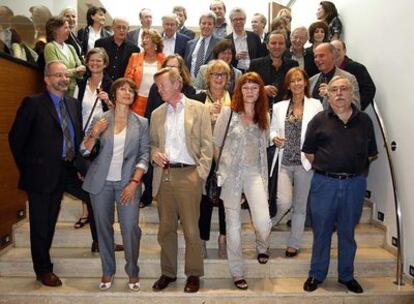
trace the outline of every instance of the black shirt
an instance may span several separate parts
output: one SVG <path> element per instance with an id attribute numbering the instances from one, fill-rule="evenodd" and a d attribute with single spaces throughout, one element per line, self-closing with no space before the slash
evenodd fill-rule
<path id="1" fill-rule="evenodd" d="M 109 57 L 109 64 L 105 71 L 111 78 L 113 80 L 123 77 L 130 57 L 132 53 L 140 52 L 139 47 L 127 41 L 126 41 L 119 46 L 114 42 L 113 36 L 99 39 L 95 42 L 95 47 L 101 47 L 105 49 Z"/>
<path id="2" fill-rule="evenodd" d="M 352 106 L 353 112 L 350 118 L 346 124 L 336 115 L 330 107 L 326 110 L 315 115 L 308 125 L 305 140 L 301 151 L 308 154 L 314 154 L 315 157 L 312 165 L 313 169 L 327 172 L 338 173 L 363 174 L 368 167 L 369 162 L 368 158 L 378 154 L 377 149 L 373 125 L 371 120 L 367 114 L 358 110 L 353 104 Z"/>

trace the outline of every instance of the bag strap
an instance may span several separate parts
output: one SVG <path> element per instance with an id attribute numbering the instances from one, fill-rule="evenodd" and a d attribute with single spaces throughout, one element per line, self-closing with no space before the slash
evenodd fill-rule
<path id="1" fill-rule="evenodd" d="M 230 115 L 226 128 L 223 141 L 221 146 L 220 149 L 216 164 L 215 171 L 215 173 L 217 173 L 219 165 L 219 164 L 221 157 L 223 148 L 227 137 L 227 132 L 228 134 L 229 127 L 233 113 L 233 112 L 231 109 Z"/>
<path id="2" fill-rule="evenodd" d="M 87 129 L 91 119 L 94 111 L 96 107 L 97 103 L 99 99 L 99 97 L 96 98 L 90 113 L 87 119 L 85 126 L 83 130 L 83 134 L 86 134 Z"/>

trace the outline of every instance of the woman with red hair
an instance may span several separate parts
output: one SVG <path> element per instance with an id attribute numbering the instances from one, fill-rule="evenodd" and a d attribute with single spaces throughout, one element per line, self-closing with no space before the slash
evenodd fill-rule
<path id="1" fill-rule="evenodd" d="M 215 158 L 217 158 L 222 147 L 221 155 L 218 166 L 218 183 L 222 188 L 221 197 L 225 206 L 227 238 L 227 252 L 230 270 L 235 286 L 240 289 L 247 289 L 248 286 L 244 278 L 244 267 L 241 242 L 241 208 L 240 203 L 242 192 L 246 197 L 250 208 L 253 225 L 255 229 L 258 257 L 258 263 L 266 264 L 269 258 L 268 251 L 271 226 L 268 205 L 268 173 L 266 149 L 268 145 L 269 126 L 268 101 L 264 88 L 264 84 L 258 73 L 250 72 L 241 76 L 234 92 L 231 108 L 223 108 L 217 120 L 214 130 L 214 136 Z"/>

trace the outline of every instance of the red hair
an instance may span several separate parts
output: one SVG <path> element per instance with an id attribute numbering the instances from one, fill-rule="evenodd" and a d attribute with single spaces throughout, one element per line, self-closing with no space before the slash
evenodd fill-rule
<path id="1" fill-rule="evenodd" d="M 269 128 L 268 105 L 268 98 L 265 92 L 264 87 L 264 83 L 261 77 L 255 72 L 249 72 L 242 75 L 238 81 L 235 89 L 233 95 L 231 107 L 234 112 L 241 113 L 245 112 L 244 106 L 244 102 L 242 92 L 242 86 L 246 83 L 255 83 L 259 85 L 259 95 L 254 107 L 255 113 L 253 119 L 254 123 L 257 123 L 261 130 L 265 130 Z"/>

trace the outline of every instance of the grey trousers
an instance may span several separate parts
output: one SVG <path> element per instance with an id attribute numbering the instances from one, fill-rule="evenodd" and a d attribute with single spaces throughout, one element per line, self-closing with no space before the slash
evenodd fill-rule
<path id="1" fill-rule="evenodd" d="M 115 274 L 116 270 L 115 254 L 114 249 L 114 231 L 113 227 L 114 219 L 114 209 L 115 203 L 117 208 L 124 248 L 125 259 L 126 261 L 125 270 L 129 277 L 138 277 L 139 273 L 138 260 L 141 234 L 141 230 L 138 224 L 139 216 L 139 204 L 141 193 L 141 187 L 139 187 L 135 196 L 134 201 L 124 205 L 120 205 L 120 195 L 123 190 L 119 182 L 106 181 L 103 190 L 97 194 L 90 194 L 92 205 L 94 212 L 99 242 L 99 246 L 103 275 L 107 275 L 111 276 Z"/>
<path id="2" fill-rule="evenodd" d="M 281 165 L 278 175 L 277 214 L 272 220 L 277 223 L 281 218 L 292 206 L 292 211 L 291 232 L 288 239 L 288 246 L 299 250 L 302 239 L 304 230 L 304 225 L 306 217 L 307 204 L 311 181 L 313 174 L 313 170 L 306 171 L 301 165 L 295 166 L 287 166 Z"/>

